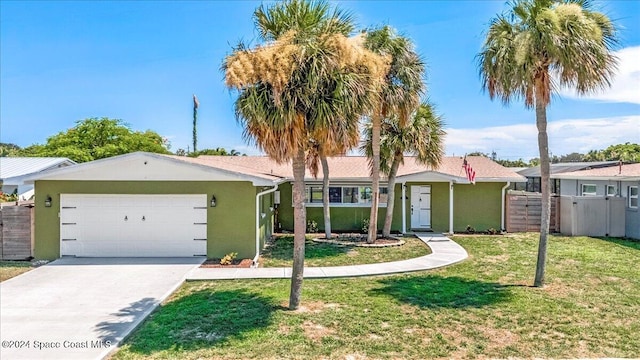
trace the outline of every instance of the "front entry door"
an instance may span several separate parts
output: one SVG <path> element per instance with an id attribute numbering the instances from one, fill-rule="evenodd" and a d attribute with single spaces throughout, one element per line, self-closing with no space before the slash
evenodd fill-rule
<path id="1" fill-rule="evenodd" d="M 431 228 L 431 186 L 411 186 L 411 229 L 426 229 Z"/>

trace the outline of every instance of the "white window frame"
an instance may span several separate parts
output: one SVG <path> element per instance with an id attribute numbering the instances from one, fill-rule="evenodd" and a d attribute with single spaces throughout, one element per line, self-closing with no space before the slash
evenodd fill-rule
<path id="1" fill-rule="evenodd" d="M 366 193 L 366 189 L 372 187 L 369 185 L 341 185 L 330 185 L 330 188 L 341 188 L 342 200 L 344 200 L 344 188 L 358 188 L 358 202 L 350 203 L 352 202 L 342 202 L 338 203 L 334 202 L 330 202 L 330 207 L 370 207 L 371 203 L 370 199 L 363 199 L 362 194 Z M 323 205 L 322 201 L 318 202 L 309 202 L 309 197 L 311 193 L 311 189 L 317 190 L 318 189 L 322 189 L 322 184 L 313 184 L 309 185 L 305 185 L 305 207 L 322 207 Z M 387 186 L 380 186 L 380 200 L 379 206 L 383 208 L 387 206 L 386 202 L 381 201 L 386 198 L 387 192 Z M 292 207 L 293 205 L 293 197 L 292 199 Z"/>
<path id="2" fill-rule="evenodd" d="M 627 191 L 628 199 L 628 207 L 633 209 L 637 209 L 638 207 L 638 186 L 629 186 Z M 632 193 L 635 188 L 635 195 L 632 195 Z M 635 200 L 635 205 L 632 205 L 633 200 Z"/>
<path id="3" fill-rule="evenodd" d="M 581 196 L 596 196 L 597 194 L 597 185 L 593 184 L 582 184 L 581 187 Z M 588 186 L 594 188 L 594 191 L 592 192 L 586 192 L 584 188 Z"/>
<path id="4" fill-rule="evenodd" d="M 614 185 L 606 185 L 605 188 L 605 195 L 608 196 L 616 196 L 617 194 L 617 187 Z M 610 191 L 612 188 L 613 192 L 610 192 Z"/>

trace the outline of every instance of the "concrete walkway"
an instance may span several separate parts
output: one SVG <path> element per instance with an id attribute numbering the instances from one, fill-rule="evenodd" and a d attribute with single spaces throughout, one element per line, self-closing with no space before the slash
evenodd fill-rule
<path id="1" fill-rule="evenodd" d="M 182 284 L 187 273 L 201 264 L 205 258 L 62 258 L 51 263 L 0 283 L 0 336 L 2 343 L 0 350 L 0 359 L 102 359 L 110 352 L 164 300 Z"/>
<path id="2" fill-rule="evenodd" d="M 466 250 L 450 239 L 441 234 L 431 233 L 416 233 L 416 236 L 431 248 L 432 253 L 421 257 L 405 260 L 392 262 L 360 265 L 325 267 L 306 267 L 304 271 L 304 278 L 326 278 L 349 277 L 379 275 L 420 271 L 438 268 L 460 262 L 468 257 Z M 216 268 L 196 268 L 186 275 L 186 280 L 206 280 L 239 279 L 280 278 L 291 278 L 291 268 L 281 268 L 236 268 L 232 269 Z"/>

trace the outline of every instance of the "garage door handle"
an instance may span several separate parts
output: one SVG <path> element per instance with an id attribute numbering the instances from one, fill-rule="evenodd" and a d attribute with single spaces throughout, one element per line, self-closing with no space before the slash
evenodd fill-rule
<path id="1" fill-rule="evenodd" d="M 128 221 L 128 217 L 126 215 L 124 218 L 124 221 Z"/>
<path id="2" fill-rule="evenodd" d="M 146 220 L 144 215 L 142 218 L 142 221 L 145 221 Z"/>

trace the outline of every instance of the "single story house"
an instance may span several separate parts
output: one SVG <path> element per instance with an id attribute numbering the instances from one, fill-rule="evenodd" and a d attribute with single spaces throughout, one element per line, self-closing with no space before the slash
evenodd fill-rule
<path id="1" fill-rule="evenodd" d="M 237 252 L 240 258 L 255 258 L 273 230 L 293 230 L 292 172 L 290 163 L 279 164 L 264 156 L 204 156 L 193 158 L 137 152 L 50 171 L 31 178 L 39 194 L 44 194 L 35 205 L 35 258 L 53 259 L 63 256 L 203 256 L 219 258 L 230 252 Z M 464 231 L 468 225 L 480 230 L 504 228 L 504 207 L 505 191 L 512 182 L 524 182 L 525 178 L 485 157 L 467 157 L 468 162 L 476 172 L 475 185 L 467 180 L 462 157 L 445 157 L 437 170 L 416 163 L 414 158 L 408 156 L 398 172 L 395 194 L 396 198 L 392 230 L 405 233 L 415 230 L 431 230 L 441 232 Z M 366 157 L 345 157 L 329 158 L 332 225 L 335 231 L 361 230 L 364 219 L 369 217 L 371 197 L 371 181 Z M 321 173 L 317 179 L 306 173 L 307 219 L 316 221 L 322 229 Z M 386 202 L 386 184 L 383 180 L 381 188 L 380 226 L 384 221 Z"/>
<path id="2" fill-rule="evenodd" d="M 74 165 L 76 163 L 68 158 L 56 157 L 0 157 L 0 181 L 1 191 L 6 194 L 17 194 L 19 200 L 29 200 L 34 194 L 34 189 L 33 184 L 25 184 L 24 179 L 32 176 L 43 171 Z"/>
<path id="3" fill-rule="evenodd" d="M 521 190 L 531 192 L 541 192 L 541 176 L 540 165 L 532 167 L 524 168 L 511 168 L 528 180 L 524 183 L 513 183 L 511 189 L 514 190 Z M 607 167 L 616 165 L 619 161 L 601 161 L 597 162 L 578 162 L 556 163 L 550 164 L 550 174 L 564 173 L 592 169 Z M 552 177 L 550 185 L 552 193 L 560 194 L 561 190 L 561 186 L 560 181 Z"/>
<path id="4" fill-rule="evenodd" d="M 560 182 L 560 195 L 573 196 L 590 196 L 621 197 L 625 198 L 625 228 L 626 236 L 633 238 L 640 239 L 640 212 L 638 208 L 638 197 L 640 185 L 640 163 L 636 164 L 624 164 L 587 170 L 559 173 L 550 176 Z"/>

